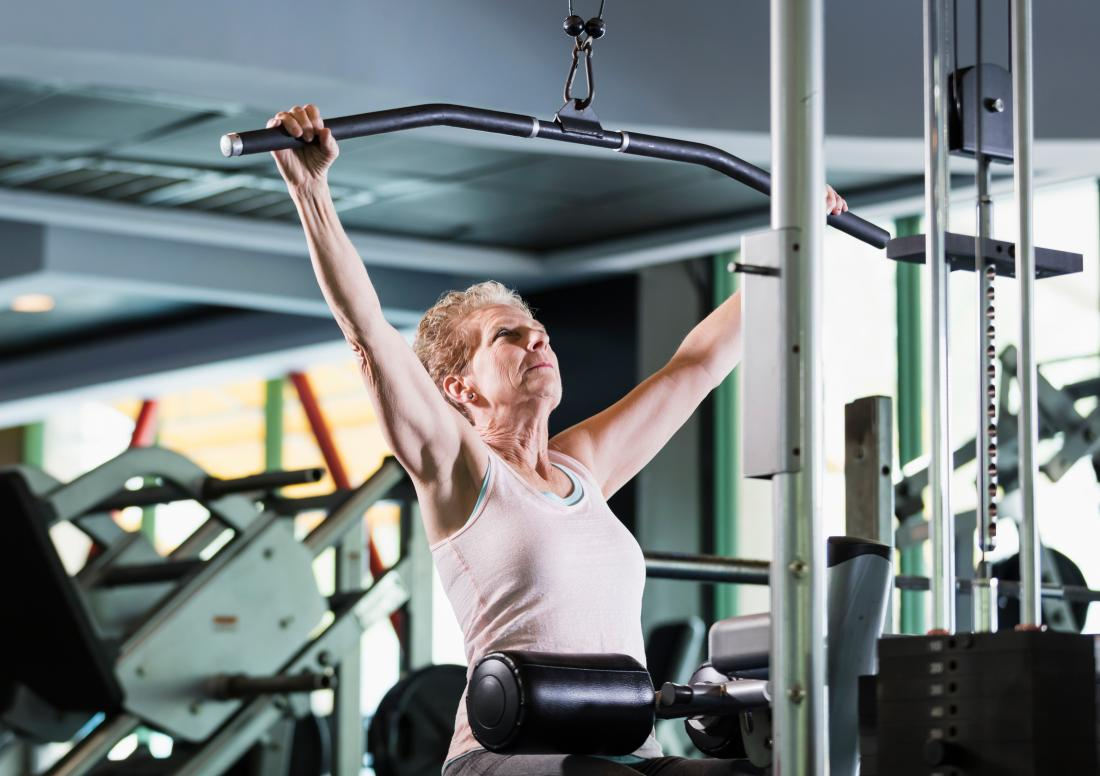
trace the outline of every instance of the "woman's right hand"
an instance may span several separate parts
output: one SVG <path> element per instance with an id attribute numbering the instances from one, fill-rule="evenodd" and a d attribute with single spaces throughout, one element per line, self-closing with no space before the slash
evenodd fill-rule
<path id="1" fill-rule="evenodd" d="M 325 181 L 328 169 L 339 155 L 339 148 L 329 129 L 325 128 L 317 107 L 309 103 L 303 107 L 295 106 L 288 111 L 280 112 L 267 122 L 267 128 L 282 126 L 291 137 L 301 138 L 306 142 L 292 149 L 272 152 L 276 165 L 289 188 L 309 187 Z"/>

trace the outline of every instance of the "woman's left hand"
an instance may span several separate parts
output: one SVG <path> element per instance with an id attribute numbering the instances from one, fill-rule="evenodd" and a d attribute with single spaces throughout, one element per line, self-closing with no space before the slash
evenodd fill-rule
<path id="1" fill-rule="evenodd" d="M 846 201 L 830 186 L 826 184 L 826 206 L 827 214 L 834 215 L 838 215 L 849 210 Z"/>

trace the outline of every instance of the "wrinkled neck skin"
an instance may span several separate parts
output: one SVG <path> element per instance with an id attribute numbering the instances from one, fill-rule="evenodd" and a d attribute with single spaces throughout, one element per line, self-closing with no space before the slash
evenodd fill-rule
<path id="1" fill-rule="evenodd" d="M 474 427 L 487 445 L 512 467 L 520 471 L 533 472 L 543 479 L 549 481 L 553 475 L 548 453 L 548 419 L 555 402 L 548 397 L 534 397 L 520 404 L 504 407 L 473 408 Z"/>

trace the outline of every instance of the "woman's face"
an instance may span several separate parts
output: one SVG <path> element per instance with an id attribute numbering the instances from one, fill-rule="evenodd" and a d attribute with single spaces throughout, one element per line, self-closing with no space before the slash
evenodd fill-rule
<path id="1" fill-rule="evenodd" d="M 548 404 L 551 410 L 560 402 L 562 389 L 557 359 L 550 347 L 548 334 L 542 325 L 512 305 L 495 305 L 478 310 L 466 322 L 472 336 L 476 337 L 476 346 L 469 363 L 466 381 L 470 389 L 478 395 L 477 406 L 504 407 L 527 404 Z"/>

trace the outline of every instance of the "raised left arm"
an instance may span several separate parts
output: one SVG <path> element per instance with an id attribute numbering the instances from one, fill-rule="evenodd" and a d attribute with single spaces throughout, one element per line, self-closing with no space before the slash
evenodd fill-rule
<path id="1" fill-rule="evenodd" d="M 693 328 L 667 364 L 606 410 L 558 434 L 551 442 L 551 446 L 579 460 L 594 473 L 606 498 L 618 490 L 649 462 L 687 420 L 703 400 L 739 363 L 742 350 L 741 297 L 738 291 Z"/>
<path id="2" fill-rule="evenodd" d="M 550 446 L 579 460 L 595 475 L 605 497 L 609 497 L 641 470 L 662 448 L 691 415 L 702 401 L 740 362 L 742 350 L 741 297 L 738 291 L 692 329 L 668 363 L 609 408 L 555 436 Z M 848 210 L 846 201 L 830 186 L 826 186 L 826 213 L 838 214 Z"/>

